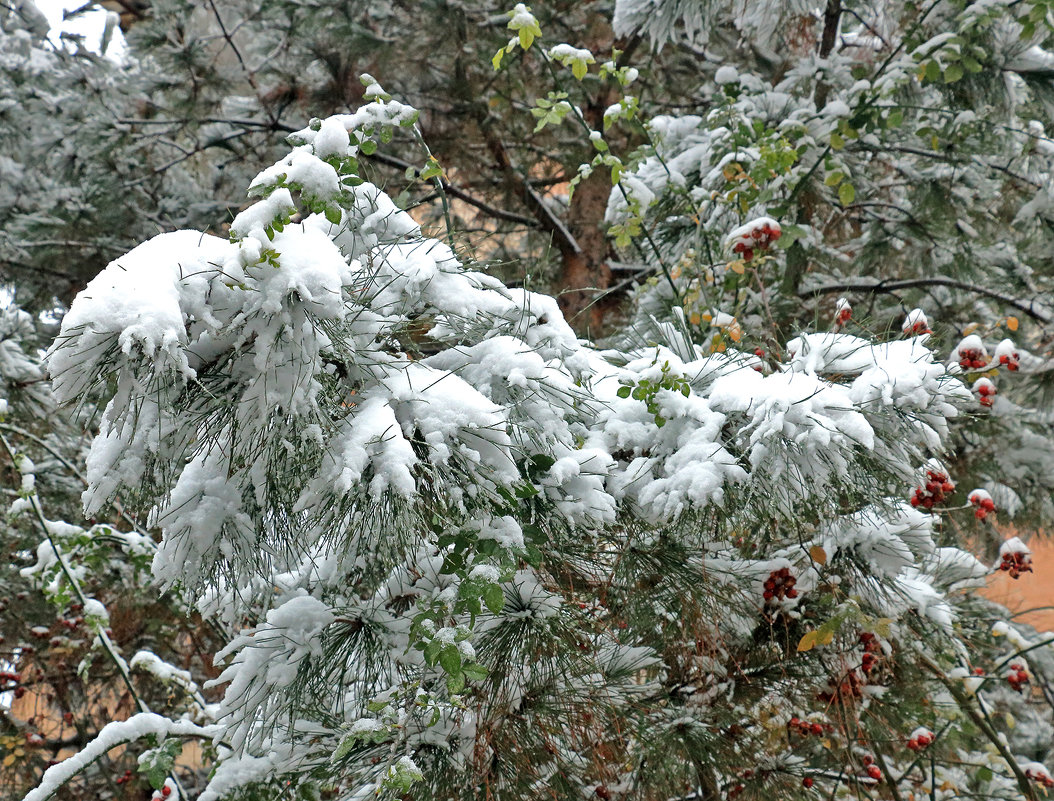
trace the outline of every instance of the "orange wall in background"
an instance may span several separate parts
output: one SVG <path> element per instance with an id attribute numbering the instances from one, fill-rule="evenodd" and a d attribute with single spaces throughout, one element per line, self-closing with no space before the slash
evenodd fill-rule
<path id="1" fill-rule="evenodd" d="M 1004 572 L 996 572 L 989 580 L 988 588 L 984 594 L 992 600 L 1004 605 L 1015 613 L 1022 613 L 1015 620 L 1029 624 L 1041 630 L 1054 630 L 1054 539 L 1036 536 L 1027 543 L 1032 551 L 1033 573 L 1023 573 L 1016 581 Z"/>

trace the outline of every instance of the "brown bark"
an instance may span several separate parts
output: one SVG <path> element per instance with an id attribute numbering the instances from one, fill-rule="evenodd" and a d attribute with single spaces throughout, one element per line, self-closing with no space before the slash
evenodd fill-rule
<path id="1" fill-rule="evenodd" d="M 609 262 L 611 245 L 603 226 L 604 216 L 611 187 L 607 170 L 598 170 L 578 185 L 573 194 L 567 218 L 567 225 L 578 244 L 578 253 L 562 253 L 561 272 L 554 282 L 553 290 L 566 318 L 576 330 L 596 336 L 604 334 L 607 315 L 618 302 L 613 296 L 605 293 L 612 283 L 612 274 Z"/>

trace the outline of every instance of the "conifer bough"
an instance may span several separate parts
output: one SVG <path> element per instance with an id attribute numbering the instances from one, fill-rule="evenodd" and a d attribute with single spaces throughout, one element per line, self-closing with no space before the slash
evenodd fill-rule
<path id="1" fill-rule="evenodd" d="M 109 399 L 87 461 L 85 509 L 91 515 L 115 496 L 150 513 L 162 536 L 152 566 L 158 583 L 190 592 L 202 613 L 229 626 L 220 700 L 199 724 L 173 722 L 169 735 L 206 732 L 216 740 L 217 765 L 201 798 L 278 797 L 717 799 L 742 795 L 898 797 L 940 786 L 991 797 L 1034 797 L 1047 769 L 1007 749 L 976 696 L 986 680 L 971 673 L 978 604 L 969 594 L 991 569 L 943 540 L 939 514 L 974 514 L 940 507 L 918 509 L 907 501 L 939 464 L 949 420 L 976 403 L 956 364 L 945 365 L 912 327 L 899 339 L 872 341 L 837 331 L 803 334 L 789 343 L 783 360 L 697 342 L 669 323 L 667 344 L 603 350 L 576 338 L 551 297 L 517 289 L 469 268 L 359 174 L 357 157 L 417 118 L 370 79 L 367 104 L 353 114 L 317 120 L 290 138 L 292 151 L 251 183 L 257 201 L 232 222 L 230 240 L 191 231 L 162 234 L 117 259 L 76 298 L 48 358 L 56 396 L 69 404 L 101 394 Z M 57 766 L 34 797 L 48 797 L 71 772 Z M 1042 646 L 1009 627 L 1018 653 Z M 168 799 L 179 793 L 166 778 L 156 791 Z M 1013 681 L 1029 674 L 1020 655 Z"/>

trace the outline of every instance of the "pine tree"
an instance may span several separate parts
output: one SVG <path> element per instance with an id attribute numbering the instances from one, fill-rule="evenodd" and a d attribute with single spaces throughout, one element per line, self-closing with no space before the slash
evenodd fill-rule
<path id="1" fill-rule="evenodd" d="M 366 78 L 366 104 L 352 114 L 317 119 L 290 137 L 291 152 L 251 181 L 252 204 L 234 219 L 228 240 L 189 230 L 159 235 L 112 262 L 71 305 L 47 360 L 58 400 L 109 399 L 87 461 L 87 513 L 115 498 L 150 513 L 161 534 L 152 574 L 228 628 L 222 700 L 205 721 L 140 715 L 112 726 L 82 755 L 51 769 L 28 801 L 47 798 L 101 750 L 135 737 L 213 737 L 219 762 L 202 797 L 475 798 L 583 797 L 644 799 L 835 795 L 905 798 L 909 793 L 1034 799 L 1051 776 L 1034 758 L 1050 746 L 1006 737 L 991 712 L 1015 712 L 1034 731 L 1045 724 L 1025 695 L 1050 676 L 1050 643 L 1004 621 L 1005 612 L 971 595 L 990 569 L 956 544 L 945 521 L 974 512 L 949 506 L 955 483 L 942 462 L 954 422 L 978 403 L 955 363 L 944 365 L 920 329 L 879 339 L 847 332 L 843 305 L 837 330 L 800 334 L 762 359 L 743 340 L 749 317 L 714 311 L 717 340 L 682 311 L 659 316 L 658 288 L 640 297 L 651 328 L 606 349 L 576 338 L 554 300 L 469 269 L 360 173 L 360 159 L 416 122 L 416 113 Z M 749 263 L 769 245 L 796 237 L 773 218 L 753 218 L 720 234 Z M 508 53 L 530 48 L 539 25 L 522 4 L 511 15 Z M 1016 575 L 1030 568 L 1028 549 L 1018 540 L 1004 545 L 1000 563 Z M 157 799 L 180 793 L 165 777 L 163 746 L 151 751 Z M 614 202 L 641 195 L 630 180 Z M 686 289 L 671 272 L 667 299 Z"/>

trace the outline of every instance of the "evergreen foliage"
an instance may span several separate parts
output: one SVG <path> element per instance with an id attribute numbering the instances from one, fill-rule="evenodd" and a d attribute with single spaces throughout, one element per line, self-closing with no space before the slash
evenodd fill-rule
<path id="1" fill-rule="evenodd" d="M 613 8 L 616 33 L 663 48 L 722 60 L 700 72 L 706 114 L 661 114 L 637 93 L 639 69 L 571 42 L 550 42 L 550 25 L 521 3 L 502 16 L 487 70 L 548 76 L 524 121 L 552 141 L 573 138 L 589 153 L 570 186 L 577 194 L 600 179 L 611 188 L 606 217 L 616 249 L 641 272 L 626 326 L 600 344 L 577 336 L 553 297 L 501 282 L 431 235 L 370 178 L 390 146 L 446 201 L 447 174 L 425 143 L 419 112 L 364 74 L 357 109 L 310 120 L 246 187 L 248 203 L 225 199 L 232 176 L 194 150 L 186 161 L 225 188 L 181 212 L 238 208 L 224 237 L 187 229 L 158 234 L 110 262 L 66 308 L 43 370 L 32 354 L 33 318 L 11 306 L 0 321 L 6 417 L 0 428 L 17 492 L 8 517 L 19 532 L 37 531 L 36 562 L 20 572 L 63 611 L 77 604 L 87 634 L 69 650 L 126 692 L 126 720 L 98 726 L 78 754 L 48 770 L 26 801 L 37 801 L 116 778 L 106 760 L 119 744 L 146 750 L 114 794 L 150 783 L 156 798 L 714 799 L 725 798 L 1041 798 L 1051 785 L 1053 637 L 1031 631 L 975 593 L 995 569 L 1019 578 L 1032 570 L 1027 544 L 1001 535 L 993 521 L 1043 522 L 1051 515 L 1046 346 L 1050 270 L 1044 236 L 1051 143 L 1044 135 L 1045 4 L 829 4 L 823 16 L 791 3 L 619 2 Z M 200 125 L 199 104 L 231 103 L 205 39 L 187 35 L 203 6 L 164 2 L 138 36 L 164 75 L 195 75 L 187 107 L 164 112 Z M 168 607 L 151 612 L 170 635 L 187 614 L 216 646 L 217 671 L 174 665 L 189 649 L 178 639 L 130 658 L 109 627 L 114 600 L 137 591 L 151 601 L 161 588 Z M 287 3 L 289 25 L 254 42 L 302 78 L 294 56 L 346 11 Z M 82 457 L 84 514 L 113 523 L 66 524 Z M 176 762 L 185 739 L 208 744 L 197 767 Z M 406 17 L 379 6 L 362 38 Z M 585 102 L 602 82 L 614 102 L 594 116 Z M 297 20 L 320 24 L 303 40 L 285 37 Z M 731 66 L 732 41 L 752 43 L 752 55 Z M 74 432 L 92 433 L 82 456 Z"/>

